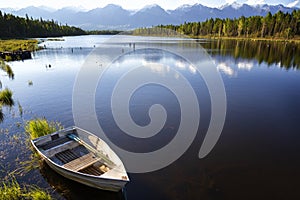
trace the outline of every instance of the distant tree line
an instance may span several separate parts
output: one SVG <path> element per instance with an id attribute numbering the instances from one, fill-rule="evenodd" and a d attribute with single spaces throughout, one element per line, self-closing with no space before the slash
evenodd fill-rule
<path id="1" fill-rule="evenodd" d="M 24 18 L 5 13 L 3 14 L 0 10 L 0 38 L 19 38 L 42 37 L 54 37 L 59 36 L 78 35 L 82 35 L 87 33 L 79 28 L 71 26 L 65 25 L 60 25 L 53 20 L 43 20 L 42 18 L 38 19 L 29 18 L 27 14 L 25 18 Z"/>
<path id="2" fill-rule="evenodd" d="M 161 31 L 166 35 L 170 34 L 174 31 L 187 35 L 196 37 L 199 36 L 234 37 L 247 37 L 276 38 L 283 38 L 290 39 L 300 36 L 300 10 L 295 10 L 291 13 L 284 13 L 280 11 L 273 15 L 269 12 L 265 17 L 259 16 L 243 17 L 231 19 L 227 18 L 226 19 L 214 18 L 216 19 L 211 18 L 203 22 L 192 22 L 186 23 L 179 25 L 163 25 L 157 26 L 152 28 L 154 32 L 158 33 Z M 145 35 L 149 34 L 149 29 L 145 28 L 139 28 L 134 31 L 134 34 L 139 35 Z"/>
<path id="3" fill-rule="evenodd" d="M 92 35 L 116 35 L 122 32 L 123 31 L 113 30 L 93 30 L 91 31 L 87 31 L 86 30 L 87 34 Z"/>

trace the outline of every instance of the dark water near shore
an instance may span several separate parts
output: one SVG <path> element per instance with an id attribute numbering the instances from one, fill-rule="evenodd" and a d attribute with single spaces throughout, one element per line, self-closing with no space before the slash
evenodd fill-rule
<path id="1" fill-rule="evenodd" d="M 131 181 L 126 188 L 126 199 L 270 199 L 300 199 L 300 194 L 298 190 L 300 175 L 299 171 L 300 165 L 300 127 L 299 123 L 300 103 L 300 46 L 295 44 L 257 41 L 215 41 L 201 40 L 197 42 L 207 50 L 223 79 L 227 97 L 227 110 L 225 124 L 220 139 L 209 155 L 202 159 L 198 159 L 198 153 L 209 124 L 211 114 L 209 94 L 204 82 L 190 70 L 183 68 L 179 70 L 191 83 L 199 100 L 201 118 L 197 136 L 186 153 L 170 166 L 155 172 L 140 174 L 129 174 Z M 27 160 L 31 151 L 12 135 L 24 138 L 22 126 L 26 120 L 36 117 L 45 117 L 50 120 L 59 121 L 66 127 L 74 124 L 72 112 L 72 92 L 76 76 L 89 53 L 109 36 L 81 36 L 79 37 L 66 37 L 65 41 L 52 41 L 46 42 L 47 49 L 35 52 L 32 60 L 13 62 L 9 63 L 15 75 L 14 80 L 10 80 L 0 71 L 3 87 L 9 87 L 14 93 L 15 102 L 19 101 L 23 108 L 23 117 L 19 116 L 17 105 L 10 109 L 4 108 L 5 120 L 1 124 L 0 143 L 0 175 L 1 179 L 17 168 L 16 159 Z M 116 143 L 127 149 L 137 152 L 146 152 L 161 148 L 173 138 L 180 122 L 180 112 L 178 103 L 172 93 L 162 87 L 151 84 L 136 91 L 130 102 L 130 110 L 134 121 L 141 126 L 150 123 L 147 113 L 150 106 L 157 103 L 164 105 L 168 114 L 166 126 L 160 134 L 145 143 L 141 141 L 137 142 L 123 136 L 112 118 L 109 103 L 100 99 L 104 96 L 108 96 L 116 80 L 122 73 L 115 68 L 108 71 L 103 85 L 99 85 L 96 95 L 98 119 Z M 56 174 L 45 165 L 41 170 L 33 170 L 26 174 L 15 176 L 23 184 L 35 184 L 46 189 L 57 198 L 82 199 L 92 195 L 94 199 L 120 199 L 122 195 L 109 192 L 98 191 L 67 180 Z M 126 68 L 148 56 L 149 52 L 142 54 L 130 54 L 118 63 Z M 165 57 L 164 62 L 179 59 L 159 52 L 152 52 L 155 57 Z M 33 82 L 32 86 L 28 85 L 29 79 Z M 174 62 L 169 62 L 171 68 Z M 126 59 L 132 62 L 126 63 Z M 161 72 L 156 73 L 163 76 Z"/>

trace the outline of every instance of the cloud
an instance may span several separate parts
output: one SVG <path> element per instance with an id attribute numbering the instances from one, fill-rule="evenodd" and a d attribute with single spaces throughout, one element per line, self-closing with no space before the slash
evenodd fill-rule
<path id="1" fill-rule="evenodd" d="M 266 4 L 265 0 L 248 0 L 244 3 L 251 5 L 257 5 L 262 4 Z"/>
<path id="2" fill-rule="evenodd" d="M 299 0 L 297 0 L 295 1 L 290 3 L 286 6 L 291 8 L 294 7 L 300 7 L 300 3 Z"/>
<path id="3" fill-rule="evenodd" d="M 225 0 L 227 4 L 231 4 L 235 2 L 235 0 Z"/>

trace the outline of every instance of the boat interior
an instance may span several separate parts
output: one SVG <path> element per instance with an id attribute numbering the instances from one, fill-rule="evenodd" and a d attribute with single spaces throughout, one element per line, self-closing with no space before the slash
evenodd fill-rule
<path id="1" fill-rule="evenodd" d="M 36 145 L 41 152 L 47 157 L 57 164 L 62 166 L 72 171 L 80 172 L 86 174 L 97 176 L 99 176 L 109 171 L 109 167 L 103 162 L 101 158 L 96 156 L 93 152 L 89 151 L 85 146 L 78 142 L 68 137 L 66 133 L 63 134 L 55 133 L 46 137 L 42 140 L 36 141 Z M 70 130 L 70 133 L 76 134 L 76 130 Z"/>

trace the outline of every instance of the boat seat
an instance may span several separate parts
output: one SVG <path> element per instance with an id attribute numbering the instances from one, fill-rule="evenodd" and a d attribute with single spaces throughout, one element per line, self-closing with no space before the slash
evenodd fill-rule
<path id="1" fill-rule="evenodd" d="M 53 140 L 49 141 L 44 144 L 40 145 L 38 145 L 38 148 L 40 148 L 44 150 L 47 150 L 59 145 L 63 144 L 72 140 L 67 137 L 60 137 L 58 138 L 57 138 Z"/>
<path id="2" fill-rule="evenodd" d="M 64 167 L 73 171 L 79 171 L 94 164 L 100 160 L 100 158 L 98 158 L 91 152 L 71 161 L 63 165 Z"/>

